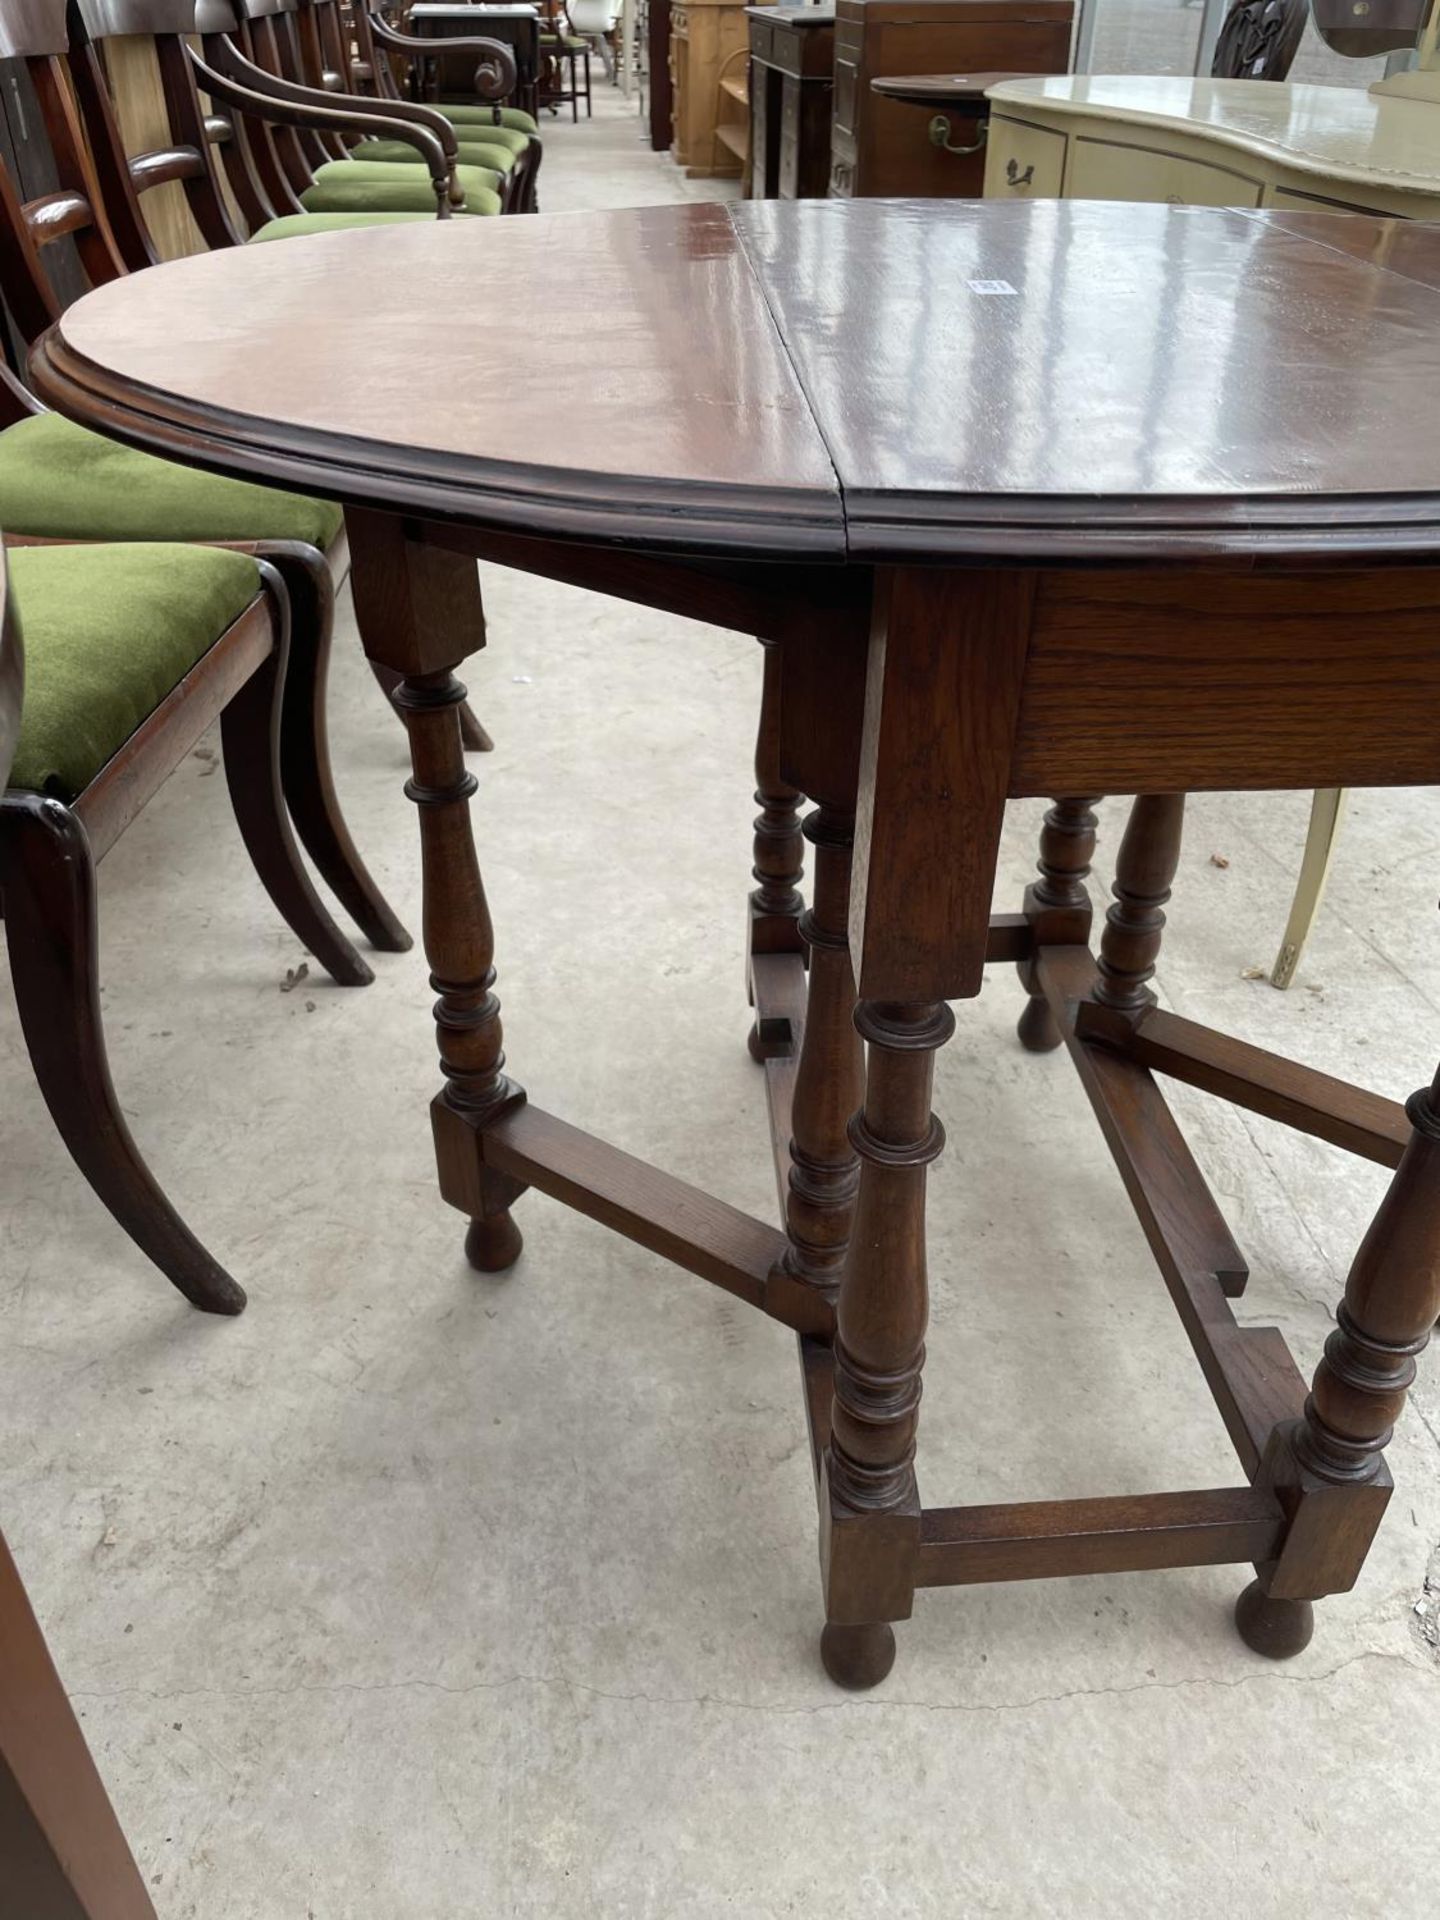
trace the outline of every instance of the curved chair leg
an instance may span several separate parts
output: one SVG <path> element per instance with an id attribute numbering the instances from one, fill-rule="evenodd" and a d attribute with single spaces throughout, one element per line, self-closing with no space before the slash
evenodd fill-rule
<path id="1" fill-rule="evenodd" d="M 15 793 L 0 801 L 0 887 L 7 927 L 9 960 L 21 1025 L 40 1090 L 71 1155 L 102 1202 L 140 1248 L 195 1307 L 231 1316 L 243 1310 L 246 1293 L 189 1232 L 150 1173 L 123 1118 L 109 1073 L 98 992 L 98 930 L 92 854 L 82 821 L 66 806 L 38 795 Z"/>
<path id="2" fill-rule="evenodd" d="M 319 899 L 302 864 L 286 812 L 280 773 L 280 744 L 288 621 L 282 621 L 277 647 L 231 699 L 221 715 L 222 754 L 232 806 L 245 845 L 266 892 L 291 929 L 338 984 L 357 987 L 373 981 L 373 973 L 337 927 Z"/>
<path id="3" fill-rule="evenodd" d="M 1347 797 L 1346 788 L 1316 790 L 1313 795 L 1309 826 L 1300 870 L 1281 947 L 1270 977 L 1272 986 L 1284 990 L 1292 983 L 1324 894 Z"/>
<path id="4" fill-rule="evenodd" d="M 491 752 L 494 747 L 493 740 L 474 714 L 467 702 L 462 702 L 460 708 L 462 744 L 466 751 Z M 395 691 L 401 683 L 402 675 L 374 660 L 368 662 L 376 680 L 393 705 Z"/>
<path id="5" fill-rule="evenodd" d="M 525 169 L 525 195 L 522 210 L 532 213 L 539 211 L 538 194 L 538 176 L 543 160 L 543 144 L 538 135 L 533 135 L 521 164 Z"/>
<path id="6" fill-rule="evenodd" d="M 286 803 L 300 839 L 327 884 L 374 948 L 392 952 L 408 951 L 414 942 L 367 870 L 351 838 L 335 792 L 328 745 L 325 693 L 334 616 L 334 583 L 323 556 L 310 548 L 265 552 L 284 580 L 291 603 L 291 640 L 286 671 L 280 745 L 281 779 Z"/>

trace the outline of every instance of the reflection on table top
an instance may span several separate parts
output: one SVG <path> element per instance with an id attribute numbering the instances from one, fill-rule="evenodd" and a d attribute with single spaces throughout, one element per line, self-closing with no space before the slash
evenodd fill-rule
<path id="1" fill-rule="evenodd" d="M 1210 539 L 1226 550 L 1340 537 L 1440 546 L 1440 447 L 1427 404 L 1440 385 L 1440 231 L 1365 217 L 1075 202 L 860 201 L 695 206 L 355 231 L 183 260 L 99 289 L 68 310 L 37 375 L 85 418 L 84 390 L 107 387 L 132 414 L 131 432 L 173 449 L 176 425 L 219 464 L 386 505 L 429 507 L 478 522 L 654 545 L 794 554 L 1067 553 L 1078 546 Z M 523 315 L 523 325 L 495 334 L 475 325 L 481 308 Z M 585 316 L 587 353 L 573 354 L 575 315 Z"/>

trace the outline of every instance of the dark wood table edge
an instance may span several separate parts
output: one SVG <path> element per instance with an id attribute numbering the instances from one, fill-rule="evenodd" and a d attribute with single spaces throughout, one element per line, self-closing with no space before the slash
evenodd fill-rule
<path id="1" fill-rule="evenodd" d="M 795 489 L 614 476 L 406 448 L 313 429 L 284 426 L 229 409 L 200 406 L 139 382 L 121 382 L 68 345 L 59 321 L 39 340 L 28 361 L 31 385 L 44 402 L 93 430 L 164 457 L 381 510 L 413 513 L 501 531 L 655 551 L 820 561 L 845 557 L 843 509 L 838 489 Z"/>

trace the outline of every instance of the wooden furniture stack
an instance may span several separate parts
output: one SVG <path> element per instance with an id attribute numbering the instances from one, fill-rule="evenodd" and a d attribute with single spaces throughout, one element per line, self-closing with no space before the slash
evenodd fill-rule
<path id="1" fill-rule="evenodd" d="M 748 47 L 746 7 L 731 0 L 685 0 L 671 6 L 670 73 L 672 96 L 672 147 L 675 160 L 689 178 L 735 176 L 743 171 L 739 158 L 717 138 L 721 74 L 732 56 Z"/>
<path id="2" fill-rule="evenodd" d="M 1044 74 L 1065 73 L 1069 64 L 1073 11 L 1071 0 L 837 0 L 830 196 L 835 197 L 946 197 L 980 195 L 984 180 L 983 153 L 968 159 L 931 144 L 924 119 L 902 102 L 876 95 L 871 82 L 884 76 L 991 71 Z"/>
<path id="3" fill-rule="evenodd" d="M 751 167 L 748 196 L 757 199 L 824 198 L 829 184 L 835 30 L 834 6 L 748 7 L 750 50 Z"/>

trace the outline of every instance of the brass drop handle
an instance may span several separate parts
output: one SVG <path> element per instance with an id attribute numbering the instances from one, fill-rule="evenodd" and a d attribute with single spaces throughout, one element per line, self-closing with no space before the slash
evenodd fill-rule
<path id="1" fill-rule="evenodd" d="M 942 113 L 935 115 L 929 123 L 928 132 L 929 141 L 934 146 L 956 155 L 967 155 L 977 153 L 985 147 L 988 136 L 988 120 L 982 120 L 978 126 L 978 137 L 972 145 L 955 145 L 949 139 L 950 127 L 949 117 Z"/>

